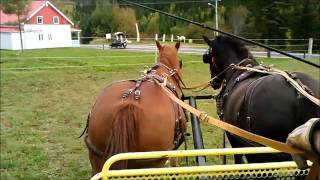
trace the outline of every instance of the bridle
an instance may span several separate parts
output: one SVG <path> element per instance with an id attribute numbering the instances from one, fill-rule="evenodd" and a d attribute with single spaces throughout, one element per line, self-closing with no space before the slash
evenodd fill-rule
<path id="1" fill-rule="evenodd" d="M 209 48 L 203 55 L 203 62 L 210 65 L 210 70 L 211 72 L 216 71 L 219 69 L 219 68 L 216 62 L 215 58 L 213 54 L 213 51 L 211 46 L 209 46 Z M 221 75 L 229 68 L 225 68 L 227 69 L 223 70 L 212 78 L 210 83 L 212 86 L 214 82 L 218 82 L 216 83 L 222 82 L 224 78 L 221 77 Z"/>
<path id="2" fill-rule="evenodd" d="M 166 70 L 168 74 L 164 74 L 162 75 L 166 78 L 169 77 L 173 77 L 174 80 L 181 90 L 180 82 L 185 88 L 185 85 L 183 81 L 178 72 L 178 69 L 173 69 L 162 63 L 161 64 L 160 57 L 159 58 L 158 56 L 156 65 L 151 68 L 151 70 L 156 68 L 158 67 L 162 67 Z M 179 59 L 179 65 L 181 69 L 182 66 L 182 62 L 180 57 Z"/>

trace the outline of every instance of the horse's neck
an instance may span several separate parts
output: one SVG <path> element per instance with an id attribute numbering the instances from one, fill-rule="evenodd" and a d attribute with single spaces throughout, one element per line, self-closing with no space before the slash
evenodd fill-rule
<path id="1" fill-rule="evenodd" d="M 227 85 L 230 81 L 234 81 L 238 76 L 244 72 L 243 70 L 234 69 L 230 68 L 230 69 L 226 71 L 225 78 Z M 260 65 L 253 59 L 245 58 L 243 59 L 239 59 L 238 61 L 231 63 L 227 63 L 229 64 L 225 66 L 225 68 L 229 68 L 230 64 L 234 64 L 242 66 L 246 66 L 248 65 L 255 66 Z"/>
<path id="2" fill-rule="evenodd" d="M 156 74 L 158 74 L 158 75 L 163 77 L 167 77 L 167 80 L 176 87 L 176 90 L 179 96 L 182 95 L 182 91 L 179 83 L 179 79 L 174 77 L 174 76 L 178 76 L 177 71 L 176 74 L 170 76 L 169 71 L 166 67 L 160 66 L 158 66 L 156 70 Z M 168 67 L 171 69 L 174 69 L 172 68 Z"/>

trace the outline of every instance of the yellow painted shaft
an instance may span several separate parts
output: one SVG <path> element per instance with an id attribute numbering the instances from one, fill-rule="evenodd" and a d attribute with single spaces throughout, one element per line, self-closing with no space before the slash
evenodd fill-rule
<path id="1" fill-rule="evenodd" d="M 123 153 L 115 155 L 108 159 L 105 163 L 102 172 L 109 170 L 112 164 L 118 161 L 124 160 L 137 159 L 163 158 L 179 157 L 194 156 L 215 156 L 224 155 L 245 154 L 249 154 L 270 153 L 278 153 L 279 151 L 269 147 L 249 147 L 247 148 L 234 148 L 212 149 L 190 150 L 185 150 L 165 151 L 161 151 L 141 152 Z"/>
<path id="2" fill-rule="evenodd" d="M 257 169 L 284 168 L 297 168 L 296 164 L 292 161 L 286 162 L 246 164 L 236 164 L 222 165 L 202 166 L 180 167 L 161 168 L 139 169 L 117 170 L 110 170 L 111 165 L 118 161 L 124 160 L 139 159 L 164 158 L 176 157 L 197 156 L 216 156 L 223 155 L 246 154 L 275 153 L 279 153 L 279 151 L 269 147 L 250 147 L 246 148 L 233 148 L 215 149 L 193 150 L 164 151 L 144 152 L 123 153 L 115 155 L 108 159 L 104 164 L 102 172 L 93 177 L 92 180 L 102 178 L 103 180 L 108 178 L 108 177 L 127 176 L 152 175 L 178 174 L 189 173 L 215 172 L 224 171 L 252 170 Z"/>

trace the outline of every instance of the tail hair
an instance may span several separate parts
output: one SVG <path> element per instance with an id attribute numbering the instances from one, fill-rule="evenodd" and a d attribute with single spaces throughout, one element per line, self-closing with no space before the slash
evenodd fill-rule
<path id="1" fill-rule="evenodd" d="M 105 150 L 106 157 L 108 158 L 116 154 L 128 152 L 136 145 L 136 136 L 138 128 L 137 127 L 137 122 L 140 114 L 140 110 L 136 105 L 126 103 L 128 104 L 123 104 L 119 109 L 113 119 L 113 123 L 111 127 L 111 135 L 108 140 L 107 144 L 108 144 L 106 149 Z M 128 165 L 128 161 L 121 161 L 112 165 L 111 169 L 126 169 Z"/>

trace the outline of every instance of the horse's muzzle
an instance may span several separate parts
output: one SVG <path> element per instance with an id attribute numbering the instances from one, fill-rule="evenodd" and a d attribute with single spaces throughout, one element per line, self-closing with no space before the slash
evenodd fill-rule
<path id="1" fill-rule="evenodd" d="M 213 88 L 214 90 L 215 88 L 215 90 L 220 88 L 222 84 L 222 82 L 218 80 L 212 80 L 214 81 L 210 81 L 212 82 L 210 83 Z"/>

